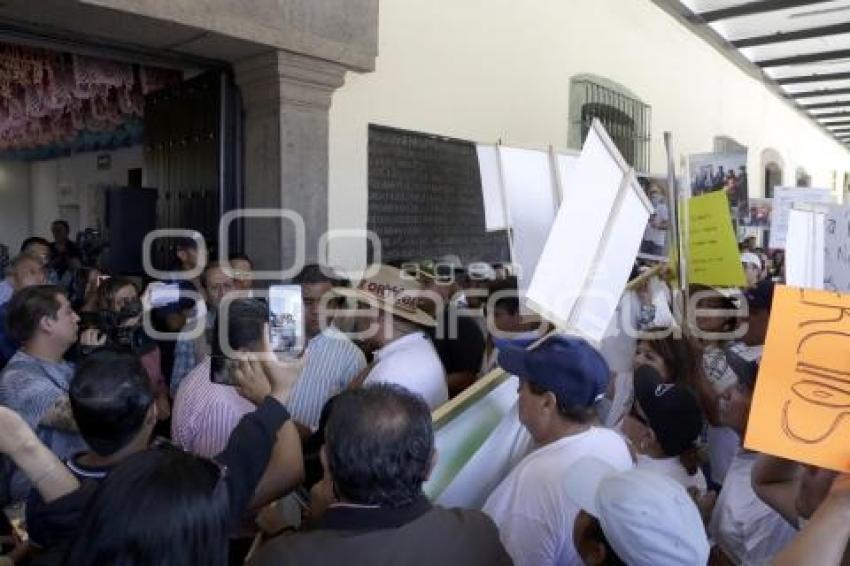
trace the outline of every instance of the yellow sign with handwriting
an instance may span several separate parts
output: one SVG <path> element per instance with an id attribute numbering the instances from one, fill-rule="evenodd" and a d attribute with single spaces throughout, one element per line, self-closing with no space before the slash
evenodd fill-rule
<path id="1" fill-rule="evenodd" d="M 746 283 L 736 237 L 732 226 L 728 198 L 722 190 L 688 199 L 688 274 L 689 282 L 718 287 L 743 287 Z"/>

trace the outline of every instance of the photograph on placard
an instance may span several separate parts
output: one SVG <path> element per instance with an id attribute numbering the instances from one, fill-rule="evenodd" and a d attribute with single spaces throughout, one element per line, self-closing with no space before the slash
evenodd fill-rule
<path id="1" fill-rule="evenodd" d="M 641 187 L 651 202 L 653 209 L 642 238 L 638 256 L 643 259 L 658 261 L 666 261 L 669 256 L 669 249 L 671 238 L 671 199 L 667 179 L 662 177 L 648 176 L 639 176 L 638 181 Z"/>
<path id="2" fill-rule="evenodd" d="M 773 200 L 769 198 L 750 198 L 748 205 L 749 214 L 741 220 L 741 226 L 760 227 L 770 228 L 773 205 Z"/>
<path id="3" fill-rule="evenodd" d="M 741 222 L 749 216 L 748 196 L 747 151 L 739 152 L 694 154 L 689 157 L 690 183 L 692 196 L 696 196 L 717 191 L 722 191 L 728 196 L 733 224 Z"/>

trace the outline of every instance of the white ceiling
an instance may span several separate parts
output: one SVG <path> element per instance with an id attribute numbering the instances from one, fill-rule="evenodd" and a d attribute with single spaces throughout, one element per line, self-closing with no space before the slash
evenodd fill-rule
<path id="1" fill-rule="evenodd" d="M 781 90 L 802 105 L 834 103 L 835 107 L 811 109 L 807 111 L 820 122 L 850 121 L 850 0 L 826 0 L 788 8 L 770 9 L 770 4 L 759 0 L 678 0 L 698 17 L 715 11 L 749 6 L 759 6 L 768 8 L 755 13 L 714 19 L 704 23 L 729 42 L 746 39 L 813 30 L 829 26 L 846 25 L 848 29 L 826 35 L 788 40 L 780 35 L 768 43 L 740 48 L 739 52 L 753 64 L 770 60 L 840 51 L 849 52 L 841 57 L 822 61 L 762 66 L 765 75 L 770 79 L 780 80 L 789 78 L 841 73 L 846 75 L 838 79 L 828 77 L 822 80 L 809 80 L 780 85 Z M 848 111 L 846 116 L 822 118 L 823 114 L 833 114 Z M 841 89 L 847 92 L 821 94 L 816 91 Z M 797 93 L 812 93 L 804 97 L 791 97 Z"/>

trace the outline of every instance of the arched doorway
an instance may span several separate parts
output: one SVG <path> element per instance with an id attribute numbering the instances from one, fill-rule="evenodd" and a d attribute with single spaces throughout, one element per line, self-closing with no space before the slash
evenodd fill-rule
<path id="1" fill-rule="evenodd" d="M 763 193 L 765 198 L 772 198 L 775 186 L 781 186 L 783 182 L 783 177 L 784 161 L 776 149 L 768 148 L 761 152 L 761 166 L 763 177 Z"/>

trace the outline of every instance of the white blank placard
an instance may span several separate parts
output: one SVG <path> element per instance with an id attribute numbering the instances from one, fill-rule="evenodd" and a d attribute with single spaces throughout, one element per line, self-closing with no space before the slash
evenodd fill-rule
<path id="1" fill-rule="evenodd" d="M 786 248 L 789 212 L 794 205 L 812 203 L 829 204 L 833 202 L 833 197 L 830 189 L 824 189 L 797 187 L 775 187 L 771 217 L 770 237 L 769 248 L 782 249 Z"/>
<path id="2" fill-rule="evenodd" d="M 597 342 L 601 340 L 615 310 L 632 266 L 649 214 L 649 205 L 632 175 L 630 179 L 625 178 L 625 165 L 610 141 L 593 128 L 587 138 L 581 155 L 564 180 L 565 196 L 528 290 L 527 305 L 562 328 L 578 330 Z M 575 310 L 577 300 L 581 297 L 580 312 Z M 624 197 L 617 202 L 622 188 Z"/>
<path id="3" fill-rule="evenodd" d="M 561 182 L 555 187 L 559 199 L 559 203 L 563 202 L 565 198 L 568 198 L 570 188 L 565 185 L 566 180 L 571 174 L 572 169 L 576 166 L 580 153 L 571 154 L 563 153 L 557 153 L 556 158 L 558 173 L 558 178 Z"/>
<path id="4" fill-rule="evenodd" d="M 526 289 L 534 271 L 555 217 L 557 207 L 549 153 L 542 151 L 503 147 L 501 145 L 498 149 L 500 159 L 508 222 L 511 228 L 513 263 L 519 267 L 518 279 L 521 292 Z"/>
<path id="5" fill-rule="evenodd" d="M 792 286 L 813 289 L 824 289 L 824 245 L 825 213 L 821 212 L 790 209 L 788 215 L 786 245 L 786 284 Z"/>
<path id="6" fill-rule="evenodd" d="M 478 158 L 485 218 L 485 230 L 489 232 L 507 229 L 508 224 L 504 206 L 504 199 L 497 147 L 495 145 L 477 144 L 476 149 Z"/>

